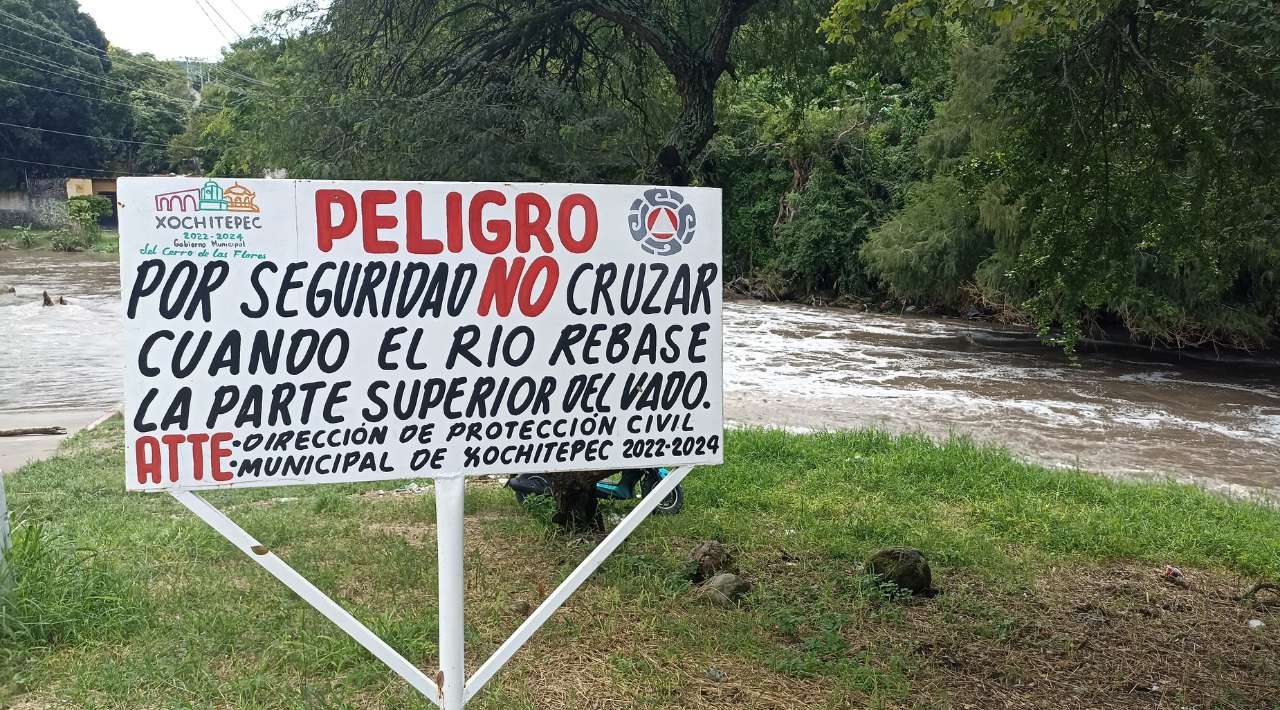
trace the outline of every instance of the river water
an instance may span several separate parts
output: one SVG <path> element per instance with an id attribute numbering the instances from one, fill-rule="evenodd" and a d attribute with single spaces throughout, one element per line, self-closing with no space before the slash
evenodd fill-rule
<path id="1" fill-rule="evenodd" d="M 1099 347 L 1074 363 L 1024 330 L 959 320 L 857 313 L 849 310 L 734 301 L 724 305 L 726 421 L 731 425 L 780 426 L 803 430 L 872 427 L 942 436 L 955 433 L 1005 445 L 1031 461 L 1130 475 L 1197 480 L 1211 487 L 1280 489 L 1280 360 L 1234 356 L 1217 360 L 1116 345 Z M 9 422 L 23 413 L 110 407 L 120 402 L 121 355 L 117 265 L 113 256 L 0 250 L 0 286 L 15 286 L 16 295 L 0 294 L 0 415 Z M 66 298 L 67 306 L 41 307 L 41 291 Z"/>

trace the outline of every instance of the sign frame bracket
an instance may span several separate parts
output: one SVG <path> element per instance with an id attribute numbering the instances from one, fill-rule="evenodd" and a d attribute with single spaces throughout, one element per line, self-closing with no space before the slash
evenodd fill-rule
<path id="1" fill-rule="evenodd" d="M 464 529 L 465 476 L 457 474 L 433 478 L 436 499 L 439 596 L 439 672 L 434 680 L 404 657 L 318 588 L 193 490 L 168 490 L 171 496 L 338 627 L 414 688 L 418 693 L 444 710 L 461 710 L 516 653 L 685 478 L 696 466 L 687 465 L 676 468 L 644 497 L 469 678 L 465 678 Z"/>

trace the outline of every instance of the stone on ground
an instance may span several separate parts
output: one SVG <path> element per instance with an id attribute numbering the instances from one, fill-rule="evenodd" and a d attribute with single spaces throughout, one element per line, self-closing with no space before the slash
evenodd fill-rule
<path id="1" fill-rule="evenodd" d="M 873 554 L 866 563 L 866 571 L 882 582 L 890 583 L 915 595 L 923 595 L 928 596 L 936 593 L 932 586 L 931 569 L 922 552 L 913 548 L 896 547 L 883 549 Z"/>
<path id="2" fill-rule="evenodd" d="M 699 596 L 716 605 L 727 607 L 735 606 L 740 599 L 751 590 L 752 585 L 749 581 L 735 574 L 725 572 L 714 576 L 698 589 Z"/>
<path id="3" fill-rule="evenodd" d="M 699 583 L 709 579 L 723 571 L 728 571 L 732 566 L 732 557 L 723 544 L 716 540 L 706 540 L 699 543 L 691 553 L 687 563 L 687 576 L 693 583 Z"/>

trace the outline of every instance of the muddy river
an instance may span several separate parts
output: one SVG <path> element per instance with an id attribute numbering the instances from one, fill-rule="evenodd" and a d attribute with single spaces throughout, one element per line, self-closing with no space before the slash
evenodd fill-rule
<path id="1" fill-rule="evenodd" d="M 1131 475 L 1197 480 L 1210 486 L 1280 488 L 1280 361 L 1273 357 L 1190 357 L 1125 346 L 1099 347 L 1075 364 L 1022 330 L 953 319 L 865 314 L 845 310 L 737 301 L 724 306 L 726 415 L 729 425 L 765 425 L 811 430 L 873 426 L 899 432 L 920 431 L 937 437 L 955 433 L 1004 444 L 1032 461 Z M 0 251 L 0 285 L 16 287 L 17 294 L 0 294 L 0 418 L 21 419 L 22 413 L 111 407 L 120 400 L 120 336 L 117 265 L 110 256 Z M 66 298 L 67 306 L 41 307 L 41 291 Z"/>

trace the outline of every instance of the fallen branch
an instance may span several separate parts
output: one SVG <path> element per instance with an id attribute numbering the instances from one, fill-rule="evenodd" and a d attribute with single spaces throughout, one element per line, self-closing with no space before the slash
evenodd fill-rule
<path id="1" fill-rule="evenodd" d="M 1258 582 L 1246 592 L 1240 596 L 1233 597 L 1233 601 L 1247 601 L 1256 595 L 1259 591 L 1266 590 L 1274 592 L 1280 596 L 1280 585 L 1267 582 Z"/>
<path id="2" fill-rule="evenodd" d="M 65 428 L 58 426 L 53 426 L 49 427 L 40 427 L 0 430 L 0 437 L 26 436 L 29 435 L 59 435 L 67 433 Z"/>

